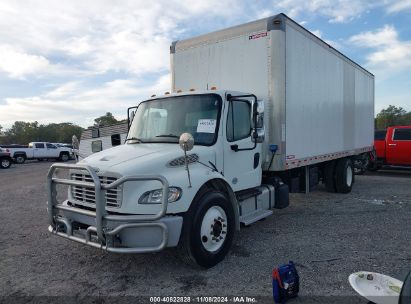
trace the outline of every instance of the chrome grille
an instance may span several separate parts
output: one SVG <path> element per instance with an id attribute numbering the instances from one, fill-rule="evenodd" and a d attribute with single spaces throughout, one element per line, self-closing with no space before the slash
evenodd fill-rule
<path id="1" fill-rule="evenodd" d="M 76 201 L 80 202 L 85 205 L 91 207 L 95 208 L 95 190 L 91 188 L 87 188 L 79 186 L 71 186 L 71 193 L 73 197 Z M 121 186 L 120 186 L 105 191 L 106 207 L 119 208 L 121 205 Z M 88 182 L 94 182 L 91 176 L 87 174 L 77 173 L 72 173 L 71 178 L 72 180 Z M 115 177 L 99 176 L 100 181 L 102 185 L 108 185 L 112 183 L 118 179 Z"/>

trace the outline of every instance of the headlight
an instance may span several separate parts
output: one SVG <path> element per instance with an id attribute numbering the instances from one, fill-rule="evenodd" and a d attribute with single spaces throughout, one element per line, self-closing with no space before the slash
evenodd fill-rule
<path id="1" fill-rule="evenodd" d="M 140 197 L 139 202 L 141 204 L 160 204 L 162 200 L 162 189 L 157 189 L 155 190 L 149 191 L 145 193 Z M 169 187 L 168 199 L 168 203 L 171 203 L 176 201 L 180 199 L 182 191 L 180 188 L 176 187 Z"/>

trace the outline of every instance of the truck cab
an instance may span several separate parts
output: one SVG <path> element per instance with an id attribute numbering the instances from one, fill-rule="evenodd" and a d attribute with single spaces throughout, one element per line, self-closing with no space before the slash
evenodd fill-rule
<path id="1" fill-rule="evenodd" d="M 249 224 L 270 215 L 274 206 L 274 185 L 262 185 L 261 142 L 264 136 L 263 107 L 253 94 L 225 91 L 210 90 L 204 91 L 169 94 L 144 101 L 134 110 L 125 144 L 91 155 L 75 165 L 56 164 L 52 166 L 48 176 L 49 186 L 49 201 L 50 231 L 61 236 L 93 246 L 116 252 L 138 252 L 155 251 L 179 245 L 194 262 L 205 267 L 213 266 L 224 258 L 231 244 L 235 230 L 240 229 L 240 223 Z M 67 200 L 60 204 L 56 202 L 55 185 L 59 182 L 70 185 Z M 70 170 L 70 181 L 53 178 L 56 168 L 66 168 Z"/>
<path id="2" fill-rule="evenodd" d="M 411 166 L 411 126 L 393 126 L 388 128 L 385 130 L 375 130 L 375 138 L 374 145 L 376 152 L 377 156 L 377 160 L 375 164 L 373 164 L 374 169 L 378 169 L 384 165 L 397 166 Z"/>

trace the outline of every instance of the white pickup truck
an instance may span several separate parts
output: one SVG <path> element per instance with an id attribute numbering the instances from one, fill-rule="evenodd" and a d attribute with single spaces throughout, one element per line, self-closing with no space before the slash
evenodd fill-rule
<path id="1" fill-rule="evenodd" d="M 8 149 L 10 155 L 15 162 L 20 164 L 24 163 L 26 159 L 55 159 L 63 161 L 68 161 L 72 152 L 71 148 L 63 147 L 57 147 L 56 145 L 46 142 L 30 142 L 27 147 L 16 146 L 0 146 Z"/>

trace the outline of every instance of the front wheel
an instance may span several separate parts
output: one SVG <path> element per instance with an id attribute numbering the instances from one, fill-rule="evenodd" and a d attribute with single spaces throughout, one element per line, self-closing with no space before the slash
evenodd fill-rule
<path id="1" fill-rule="evenodd" d="M 0 161 L 0 168 L 2 169 L 6 169 L 10 167 L 11 165 L 11 160 L 9 158 L 5 157 L 6 158 L 1 158 Z"/>
<path id="2" fill-rule="evenodd" d="M 203 267 L 208 268 L 212 267 L 222 261 L 230 249 L 233 239 L 235 231 L 235 217 L 233 209 L 230 202 L 223 193 L 216 191 L 209 191 L 204 194 L 192 204 L 188 212 L 185 214 L 182 233 L 180 240 L 180 250 L 185 260 L 191 263 L 193 262 Z"/>

